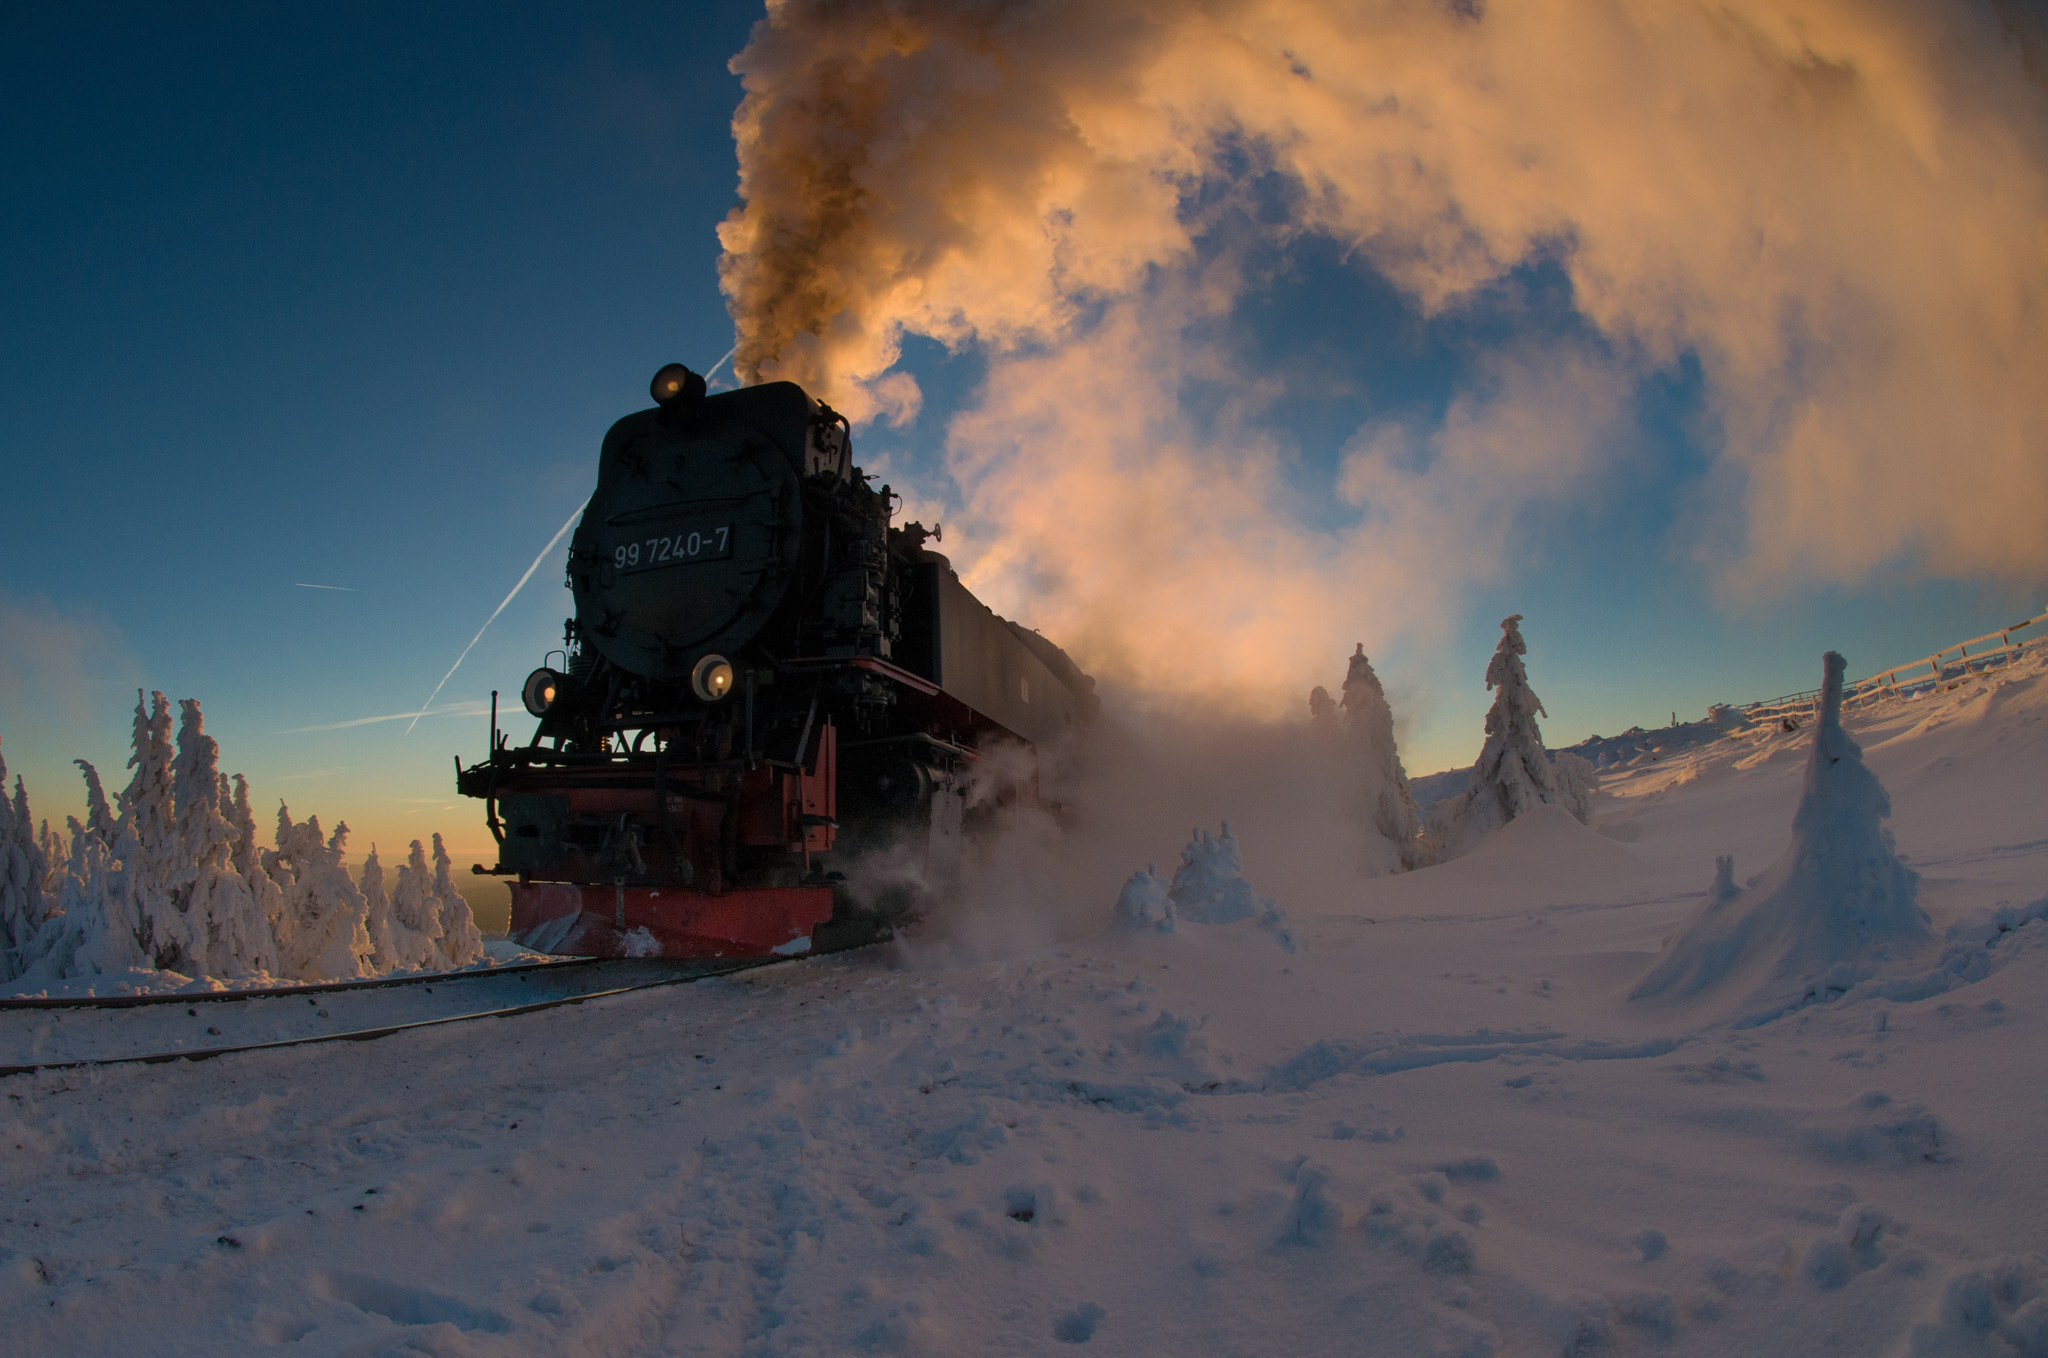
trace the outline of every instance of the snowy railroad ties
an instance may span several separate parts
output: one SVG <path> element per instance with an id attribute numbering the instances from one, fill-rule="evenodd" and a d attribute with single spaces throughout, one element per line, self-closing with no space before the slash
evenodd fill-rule
<path id="1" fill-rule="evenodd" d="M 402 1032 L 486 1018 L 509 1017 L 639 991 L 692 982 L 784 962 L 791 959 L 730 959 L 695 961 L 587 958 L 476 971 L 234 992 L 7 1001 L 0 1004 L 0 1025 L 12 1050 L 0 1046 L 0 1077 L 114 1064 L 164 1064 L 337 1041 L 368 1041 Z M 239 1038 L 204 1046 L 159 1045 L 148 1051 L 109 1050 L 135 1019 L 107 1014 L 104 1024 L 86 1018 L 87 1033 L 58 1033 L 55 1026 L 98 1011 L 186 1005 L 186 1017 L 205 1022 L 198 1005 L 256 1000 L 234 1014 Z M 463 983 L 509 980 L 555 993 L 503 997 L 514 1002 L 440 1013 L 419 1002 L 435 988 L 474 988 Z M 321 998 L 336 1006 L 359 995 L 366 1001 L 356 1023 L 330 1015 Z M 169 1043 L 177 1038 L 158 1021 L 148 1031 Z M 554 984 L 568 973 L 584 984 L 566 991 Z M 219 1023 L 210 1023 L 201 1036 L 228 1038 Z M 303 998 L 311 1014 L 289 1002 Z M 365 991 L 405 992 L 362 996 Z M 40 1021 L 39 1030 L 22 1031 Z"/>

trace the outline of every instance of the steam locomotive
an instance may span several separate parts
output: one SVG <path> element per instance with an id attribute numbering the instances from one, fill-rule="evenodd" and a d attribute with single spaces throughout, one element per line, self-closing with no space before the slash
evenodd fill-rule
<path id="1" fill-rule="evenodd" d="M 1093 682 L 1053 643 L 993 613 L 966 590 L 922 524 L 891 525 L 894 496 L 853 465 L 849 422 L 795 384 L 781 381 L 708 395 L 703 377 L 673 363 L 653 378 L 655 408 L 626 415 L 603 438 L 595 491 L 573 536 L 566 570 L 575 605 L 558 663 L 534 670 L 523 686 L 523 706 L 539 723 L 525 745 L 499 730 L 494 699 L 489 757 L 457 770 L 458 792 L 484 801 L 500 862 L 474 870 L 511 877 L 511 938 L 542 953 L 587 956 L 766 957 L 855 945 L 887 934 L 914 905 L 899 892 L 862 896 L 844 870 L 856 856 L 887 851 L 912 880 L 940 884 L 956 869 L 971 785 L 999 799 L 1046 796 L 1047 756 L 1085 726 L 1096 708 Z"/>

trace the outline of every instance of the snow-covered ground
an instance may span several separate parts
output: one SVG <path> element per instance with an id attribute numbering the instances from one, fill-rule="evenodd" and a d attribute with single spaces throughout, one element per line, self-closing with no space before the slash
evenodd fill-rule
<path id="1" fill-rule="evenodd" d="M 1591 829 L 1543 805 L 1450 864 L 1303 897 L 1249 822 L 1239 824 L 1246 877 L 1285 909 L 1299 952 L 1257 921 L 1089 935 L 980 962 L 931 940 L 492 1022 L 185 1065 L 103 1068 L 0 1080 L 0 1324 L 18 1353 L 1041 1353 L 1077 1343 L 1120 1354 L 2044 1354 L 2048 1348 L 2048 929 L 2025 908 L 2048 896 L 2048 674 L 2038 662 L 2010 675 L 1852 717 L 1848 726 L 1892 796 L 1897 847 L 1916 870 L 1935 939 L 1871 987 L 1749 1027 L 1720 992 L 1655 1003 L 1626 999 L 1733 853 L 1738 883 L 1764 870 L 1786 846 L 1810 736 L 1772 731 L 1606 776 Z M 1133 843 L 1126 872 L 1177 846 Z M 1114 890 L 1086 908 L 1107 926 Z"/>

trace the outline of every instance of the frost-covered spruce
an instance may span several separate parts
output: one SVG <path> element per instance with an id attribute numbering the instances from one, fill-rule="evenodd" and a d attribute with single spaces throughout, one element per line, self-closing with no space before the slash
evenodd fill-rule
<path id="1" fill-rule="evenodd" d="M 136 928 L 138 940 L 156 968 L 194 974 L 202 970 L 204 938 L 195 939 L 187 917 L 175 899 L 181 843 L 177 825 L 173 781 L 172 724 L 167 701 L 161 692 L 152 692 L 147 707 L 139 690 L 133 728 L 133 750 L 128 764 L 134 771 L 128 786 L 120 795 L 114 854 L 119 866 L 113 880 L 122 899 L 109 914 Z"/>
<path id="2" fill-rule="evenodd" d="M 1440 859 L 1450 859 L 1470 850 L 1485 836 L 1539 804 L 1560 800 L 1551 763 L 1542 743 L 1536 717 L 1548 715 L 1529 684 L 1522 658 L 1528 649 L 1518 627 L 1523 615 L 1512 615 L 1502 621 L 1503 635 L 1486 671 L 1486 685 L 1496 695 L 1485 720 L 1486 741 L 1472 771 L 1465 793 L 1433 806 L 1426 829 Z"/>
<path id="3" fill-rule="evenodd" d="M 265 852 L 256 829 L 245 778 L 238 773 L 232 777 L 233 795 L 226 812 L 234 829 L 235 839 L 232 861 L 251 891 L 253 913 L 267 924 L 273 954 L 281 967 L 281 942 L 290 925 L 285 917 L 286 903 L 283 887 L 265 868 Z"/>
<path id="4" fill-rule="evenodd" d="M 95 835 L 105 847 L 111 848 L 119 835 L 117 819 L 109 806 L 100 777 L 95 767 L 87 760 L 80 759 L 72 761 L 80 769 L 87 788 L 87 819 L 83 828 Z"/>
<path id="5" fill-rule="evenodd" d="M 1320 736 L 1334 739 L 1342 730 L 1338 706 L 1325 687 L 1319 685 L 1312 689 L 1308 701 L 1311 729 Z"/>
<path id="6" fill-rule="evenodd" d="M 398 965 L 421 969 L 435 964 L 440 926 L 440 903 L 435 891 L 434 875 L 421 840 L 412 840 L 407 861 L 397 869 L 391 900 L 392 929 L 402 960 Z"/>
<path id="7" fill-rule="evenodd" d="M 452 864 L 439 832 L 432 835 L 434 871 L 433 892 L 438 906 L 437 957 L 433 964 L 442 967 L 464 966 L 479 960 L 483 954 L 482 938 L 467 902 L 455 887 L 452 876 Z"/>
<path id="8" fill-rule="evenodd" d="M 66 861 L 56 877 L 55 912 L 44 923 L 34 946 L 35 958 L 20 979 L 30 984 L 53 983 L 74 978 L 122 974 L 153 968 L 153 959 L 142 949 L 134 916 L 120 911 L 127 899 L 111 849 L 100 835 L 72 817 L 69 823 L 71 839 Z"/>
<path id="9" fill-rule="evenodd" d="M 1588 759 L 1568 751 L 1559 751 L 1552 757 L 1552 771 L 1558 800 L 1583 824 L 1590 823 L 1593 799 L 1598 787 L 1598 770 Z"/>
<path id="10" fill-rule="evenodd" d="M 1157 864 L 1149 864 L 1147 868 L 1132 875 L 1120 891 L 1113 917 L 1113 927 L 1123 932 L 1174 932 L 1176 912 L 1167 881 L 1157 875 Z"/>
<path id="11" fill-rule="evenodd" d="M 235 860 L 240 837 L 230 817 L 232 802 L 222 805 L 225 780 L 218 769 L 219 744 L 205 734 L 199 702 L 181 699 L 178 752 L 171 779 L 180 848 L 172 875 L 173 902 L 183 913 L 197 973 L 225 977 L 276 972 L 279 963 L 273 926 Z"/>
<path id="12" fill-rule="evenodd" d="M 25 787 L 18 775 L 11 804 L 4 795 L 6 769 L 4 759 L 0 759 L 0 981 L 13 981 L 34 959 L 34 944 L 51 907 L 46 891 L 51 867 L 43 843 L 34 832 Z"/>
<path id="13" fill-rule="evenodd" d="M 363 863 L 358 885 L 365 904 L 365 927 L 372 946 L 367 961 L 372 972 L 388 972 L 404 965 L 398 960 L 399 950 L 394 934 L 390 900 L 385 887 L 383 870 L 377 849 L 374 842 Z"/>
<path id="14" fill-rule="evenodd" d="M 284 891 L 284 909 L 280 934 L 281 974 L 306 981 L 350 979 L 365 974 L 365 960 L 372 949 L 366 926 L 367 910 L 360 891 L 341 862 L 347 834 L 346 823 L 338 825 L 331 838 L 323 838 L 317 815 L 295 825 L 286 806 L 280 803 L 275 851 L 264 856 L 264 867 Z"/>
<path id="15" fill-rule="evenodd" d="M 1392 712 L 1383 688 L 1359 642 L 1349 664 L 1341 701 L 1355 757 L 1363 770 L 1368 824 L 1395 846 L 1402 869 L 1413 869 L 1422 861 L 1421 818 L 1397 748 Z"/>
<path id="16" fill-rule="evenodd" d="M 1223 924 L 1245 919 L 1273 906 L 1273 901 L 1256 896 L 1243 876 L 1239 847 L 1225 820 L 1217 837 L 1197 827 L 1182 854 L 1182 863 L 1168 888 L 1178 916 L 1194 923 Z"/>
<path id="17" fill-rule="evenodd" d="M 1664 950 L 1631 998 L 1693 995 L 1726 982 L 1744 989 L 1751 1004 L 1793 1003 L 1812 990 L 1843 989 L 1870 974 L 1875 962 L 1915 948 L 1931 936 L 1929 917 L 1916 903 L 1918 875 L 1897 858 L 1892 833 L 1882 824 L 1892 810 L 1887 793 L 1840 722 L 1845 661 L 1838 653 L 1827 652 L 1819 713 L 1789 847 L 1749 888 L 1735 891 L 1731 859 L 1718 859 L 1715 888 Z"/>

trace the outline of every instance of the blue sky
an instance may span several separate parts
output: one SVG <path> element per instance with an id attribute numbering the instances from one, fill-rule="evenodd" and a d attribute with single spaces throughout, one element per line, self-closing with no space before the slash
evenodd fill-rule
<path id="1" fill-rule="evenodd" d="M 731 119 L 741 88 L 728 69 L 759 9 L 736 3 L 510 11 L 501 6 L 351 6 L 345 15 L 268 6 L 51 8 L 12 16 L 0 59 L 7 193 L 0 201 L 0 619 L 0 750 L 46 816 L 76 809 L 72 757 L 91 757 L 118 786 L 135 687 L 200 698 L 228 768 L 247 773 L 261 799 L 357 826 L 356 849 L 440 829 L 472 857 L 486 844 L 476 808 L 453 797 L 449 758 L 482 753 L 490 689 L 512 695 L 558 636 L 568 605 L 556 550 L 411 731 L 390 716 L 412 711 L 590 486 L 598 438 L 670 359 L 706 368 L 734 342 L 718 281 L 716 225 L 737 202 Z M 1479 680 L 1505 614 L 1525 613 L 1532 681 L 1549 706 L 1551 744 L 1810 686 L 1829 647 L 1863 674 L 2040 610 L 2029 578 L 1943 580 L 1903 564 L 1853 582 L 1748 598 L 1717 590 L 1677 525 L 1705 473 L 1699 369 L 1681 355 L 1634 386 L 1629 456 L 1580 498 L 1518 525 L 1515 569 L 1462 590 L 1438 640 L 1374 658 L 1390 676 L 1412 773 L 1452 766 L 1475 754 L 1487 699 Z M 1269 279 L 1217 326 L 1242 367 L 1285 386 L 1265 417 L 1311 522 L 1330 508 L 1339 455 L 1362 423 L 1434 420 L 1499 344 L 1580 329 L 1570 282 L 1536 264 L 1434 317 L 1344 251 L 1309 239 L 1261 263 Z M 981 359 L 913 338 L 904 358 L 926 393 L 914 427 L 862 429 L 856 451 L 932 501 L 958 499 L 943 475 L 946 417 L 975 402 Z"/>

